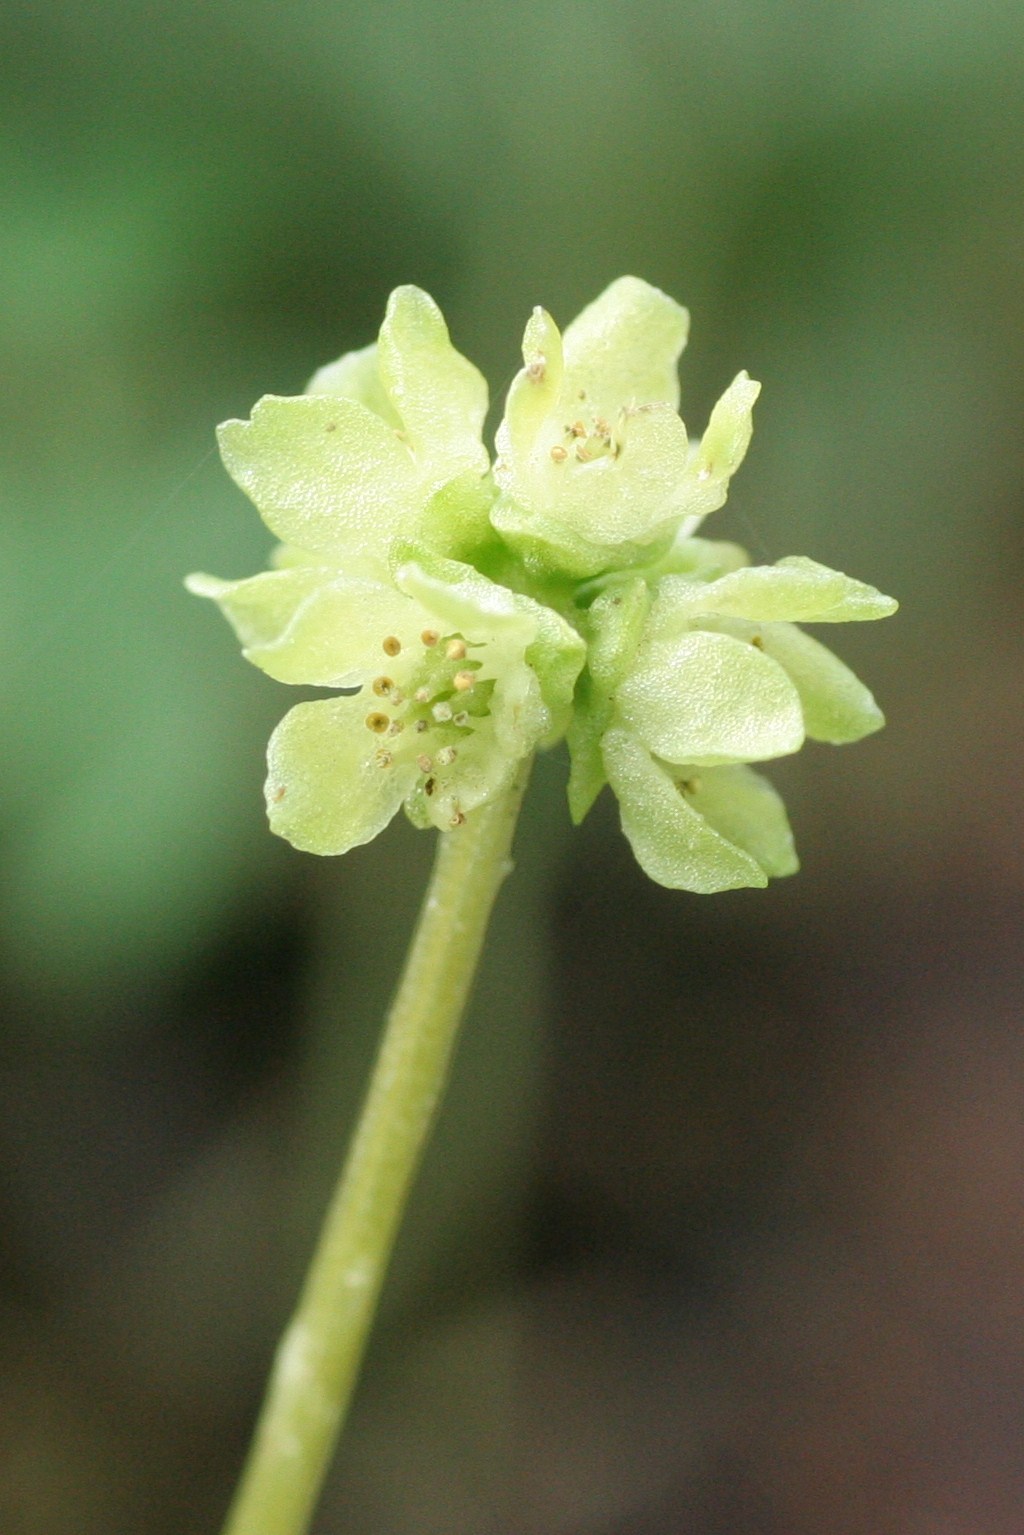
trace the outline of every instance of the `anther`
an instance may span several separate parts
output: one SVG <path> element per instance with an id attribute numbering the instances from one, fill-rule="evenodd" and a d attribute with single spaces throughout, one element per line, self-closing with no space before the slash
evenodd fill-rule
<path id="1" fill-rule="evenodd" d="M 390 723 L 389 716 L 380 712 L 372 712 L 366 716 L 365 723 L 368 729 L 377 734 L 382 734 L 387 730 Z"/>
<path id="2" fill-rule="evenodd" d="M 453 678 L 453 685 L 456 690 L 462 692 L 467 691 L 473 687 L 475 679 L 474 674 L 469 671 L 459 671 Z"/>
<path id="3" fill-rule="evenodd" d="M 428 777 L 423 786 L 424 792 L 427 796 L 431 796 L 434 792 L 436 785 L 436 780 L 432 777 Z"/>
<path id="4" fill-rule="evenodd" d="M 423 704 L 429 702 L 430 696 L 430 691 L 426 686 L 422 686 L 414 693 L 414 698 L 417 703 Z"/>
<path id="5" fill-rule="evenodd" d="M 461 660 L 465 658 L 467 651 L 466 643 L 461 639 L 456 638 L 450 641 L 446 648 L 446 657 L 450 660 Z"/>
<path id="6" fill-rule="evenodd" d="M 384 769 L 392 765 L 393 759 L 391 752 L 384 749 L 379 749 L 375 754 L 375 762 L 378 767 Z"/>
<path id="7" fill-rule="evenodd" d="M 399 735 L 404 729 L 404 721 L 400 719 L 394 719 L 388 727 L 387 734 L 392 737 Z"/>
<path id="8" fill-rule="evenodd" d="M 751 637 L 750 643 L 756 648 L 762 651 L 765 649 L 764 640 L 760 634 L 756 634 Z"/>
<path id="9" fill-rule="evenodd" d="M 568 456 L 567 450 L 558 443 L 550 448 L 550 456 L 553 461 L 557 463 L 564 462 Z"/>
<path id="10" fill-rule="evenodd" d="M 428 723 L 426 719 L 421 718 L 416 720 L 414 728 L 417 733 L 424 733 L 428 727 Z"/>
<path id="11" fill-rule="evenodd" d="M 389 696 L 394 686 L 393 680 L 385 676 L 375 678 L 372 684 L 372 691 L 379 697 L 385 697 Z"/>
<path id="12" fill-rule="evenodd" d="M 440 635 L 437 631 L 430 629 L 426 629 L 422 631 L 420 638 L 423 645 L 429 648 L 435 646 L 439 641 Z"/>
<path id="13" fill-rule="evenodd" d="M 432 759 L 427 754 L 422 754 L 417 759 L 417 764 L 419 768 L 423 773 L 428 774 L 432 771 L 433 765 Z"/>
<path id="14" fill-rule="evenodd" d="M 465 727 L 469 724 L 469 715 L 467 711 L 462 710 L 452 716 L 452 723 L 460 728 Z"/>
<path id="15" fill-rule="evenodd" d="M 526 368 L 527 377 L 533 382 L 540 382 L 544 380 L 546 369 L 546 358 L 541 354 L 536 357 Z"/>
<path id="16" fill-rule="evenodd" d="M 382 643 L 382 648 L 387 655 L 393 657 L 399 654 L 402 648 L 400 640 L 395 636 L 391 635 L 386 637 Z"/>
<path id="17" fill-rule="evenodd" d="M 450 818 L 449 824 L 453 829 L 462 826 L 466 820 L 465 814 L 456 808 Z"/>
<path id="18" fill-rule="evenodd" d="M 588 435 L 586 427 L 582 420 L 576 420 L 569 429 L 570 434 L 574 437 L 579 438 L 584 438 Z"/>
<path id="19" fill-rule="evenodd" d="M 436 754 L 436 764 L 443 767 L 451 765 L 456 759 L 458 754 L 456 748 L 452 746 L 447 746 L 440 749 Z"/>
<path id="20" fill-rule="evenodd" d="M 439 723 L 444 723 L 450 721 L 452 717 L 452 712 L 451 705 L 445 701 L 441 701 L 433 706 L 431 712 L 435 720 Z M 456 680 L 456 686 L 458 686 L 457 678 Z"/>

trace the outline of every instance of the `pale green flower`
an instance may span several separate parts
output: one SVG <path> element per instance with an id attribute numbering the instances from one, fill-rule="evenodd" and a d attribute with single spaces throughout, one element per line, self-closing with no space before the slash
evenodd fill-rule
<path id="1" fill-rule="evenodd" d="M 224 464 L 278 538 L 353 574 L 384 575 L 395 558 L 444 541 L 443 553 L 460 556 L 486 536 L 491 490 L 485 479 L 490 463 L 480 435 L 487 404 L 487 385 L 475 367 L 452 347 L 441 311 L 427 293 L 407 285 L 392 293 L 377 343 L 318 371 L 303 397 L 264 396 L 248 421 L 227 421 L 217 432 Z"/>
<path id="2" fill-rule="evenodd" d="M 830 651 L 795 627 L 795 622 L 832 622 L 879 618 L 894 612 L 896 604 L 873 588 L 804 558 L 790 558 L 770 567 L 737 568 L 711 581 L 673 574 L 660 579 L 652 596 L 643 578 L 614 584 L 596 598 L 588 616 L 589 664 L 569 738 L 573 756 L 569 804 L 580 820 L 607 779 L 619 799 L 624 830 L 645 870 L 662 884 L 704 892 L 766 882 L 768 877 L 793 872 L 797 865 L 784 808 L 771 786 L 746 765 L 798 751 L 805 737 L 835 743 L 854 741 L 881 727 L 884 719 L 869 691 Z"/>
<path id="3" fill-rule="evenodd" d="M 530 566 L 543 571 L 558 570 L 577 578 L 651 561 L 668 546 L 683 523 L 690 533 L 700 519 L 724 503 L 729 479 L 743 459 L 751 434 L 751 410 L 760 387 L 741 372 L 714 409 L 702 441 L 692 443 L 677 412 L 679 392 L 676 364 L 687 337 L 688 313 L 663 293 L 634 277 L 618 279 L 561 334 L 549 315 L 538 307 L 528 323 L 523 344 L 524 366 L 512 385 L 498 436 L 494 475 L 501 493 L 492 513 L 493 525 Z"/>
<path id="4" fill-rule="evenodd" d="M 466 566 L 437 560 L 431 569 L 412 561 L 398 568 L 393 580 L 379 581 L 308 562 L 233 582 L 202 575 L 188 578 L 191 591 L 216 599 L 241 638 L 246 657 L 280 680 L 360 690 L 295 706 L 273 733 L 268 754 L 267 806 L 272 828 L 301 849 L 323 854 L 341 853 L 376 836 L 403 804 L 416 825 L 459 826 L 469 812 L 506 790 L 520 760 L 564 732 L 585 647 L 565 621 L 528 598 L 501 588 Z"/>
<path id="5" fill-rule="evenodd" d="M 238 582 L 194 575 L 188 586 L 220 603 L 251 661 L 280 681 L 345 690 L 341 696 L 300 704 L 287 715 L 270 742 L 267 801 L 272 826 L 301 849 L 336 853 L 374 837 L 402 804 L 417 825 L 451 827 L 507 789 L 522 758 L 567 734 L 571 753 L 569 808 L 578 822 L 607 782 L 619 798 L 624 829 L 643 867 L 662 884 L 704 892 L 757 883 L 796 868 L 791 833 L 779 796 L 749 765 L 797 751 L 806 736 L 835 743 L 855 740 L 883 724 L 878 705 L 848 669 L 796 624 L 882 617 L 896 606 L 872 588 L 801 557 L 753 568 L 739 547 L 693 537 L 701 518 L 722 504 L 749 442 L 757 385 L 741 373 L 715 407 L 703 439 L 692 443 L 678 415 L 677 364 L 689 324 L 685 310 L 653 287 L 628 276 L 614 283 L 561 334 L 541 308 L 526 327 L 523 368 L 510 390 L 492 477 L 480 434 L 487 403 L 485 381 L 452 346 L 438 306 L 416 287 L 397 289 L 376 343 L 320 370 L 299 399 L 264 397 L 247 421 L 228 422 L 219 432 L 224 462 L 281 541 L 271 570 Z"/>

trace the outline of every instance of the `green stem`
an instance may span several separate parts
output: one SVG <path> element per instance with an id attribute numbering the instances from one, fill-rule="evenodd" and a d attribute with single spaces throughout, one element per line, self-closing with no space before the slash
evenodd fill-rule
<path id="1" fill-rule="evenodd" d="M 474 977 L 494 900 L 509 869 L 511 844 L 529 768 L 528 763 L 504 798 L 471 814 L 463 827 L 440 835 L 435 864 L 357 1128 L 294 1315 L 279 1344 L 249 1457 L 224 1529 L 224 1535 L 302 1535 L 307 1529 L 351 1398 L 386 1269 L 410 1187 L 439 1104 L 461 1016 Z"/>

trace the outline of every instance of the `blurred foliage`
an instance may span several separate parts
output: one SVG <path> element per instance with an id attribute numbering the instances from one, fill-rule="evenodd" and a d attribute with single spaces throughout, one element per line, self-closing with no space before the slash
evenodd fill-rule
<path id="1" fill-rule="evenodd" d="M 716 529 L 766 559 L 803 551 L 898 594 L 904 611 L 892 625 L 843 638 L 842 655 L 875 686 L 891 728 L 846 755 L 820 750 L 775 772 L 790 804 L 806 872 L 778 895 L 725 898 L 699 914 L 686 898 L 638 895 L 606 804 L 571 841 L 557 762 L 540 776 L 530 830 L 534 894 L 516 897 L 467 1048 L 392 1299 L 472 1287 L 518 1263 L 540 1094 L 545 898 L 555 880 L 570 911 L 586 889 L 595 947 L 620 944 L 622 907 L 638 899 L 681 961 L 671 1015 L 691 1009 L 696 944 L 736 946 L 778 924 L 796 971 L 827 965 L 850 914 L 885 909 L 895 932 L 928 889 L 988 890 L 953 935 L 977 1000 L 1000 957 L 974 955 L 984 925 L 1020 893 L 1019 720 L 1024 267 L 1024 10 L 1004 0 L 919 0 L 912 6 L 733 0 L 354 6 L 342 0 L 37 4 L 0 12 L 0 375 L 0 694 L 7 722 L 0 745 L 0 961 L 7 1036 L 0 1090 L 8 1231 L 5 1378 L 13 1473 L 1 1527 L 21 1535 L 213 1528 L 271 1338 L 401 953 L 429 847 L 396 828 L 386 851 L 319 867 L 266 836 L 259 790 L 265 739 L 291 696 L 241 665 L 222 623 L 181 591 L 183 571 L 247 572 L 261 562 L 266 536 L 212 453 L 212 426 L 373 336 L 389 288 L 410 280 L 432 291 L 499 396 L 513 375 L 522 323 L 538 300 L 563 320 L 624 270 L 657 283 L 692 307 L 682 409 L 695 428 L 740 366 L 764 381 L 752 451 Z M 722 1153 L 760 1099 L 735 1065 L 773 969 L 729 1002 L 702 1046 L 719 1115 L 703 1131 L 720 1188 L 693 1220 L 740 1220 L 723 1190 L 776 1164 Z M 516 1530 L 681 1529 L 668 1479 L 637 1520 L 536 1496 Z M 374 1494 L 388 1530 L 471 1529 L 491 1485 L 482 1460 L 480 1489 L 420 1520 L 381 1471 Z M 813 1508 L 777 1484 L 734 1512 L 734 1528 L 822 1529 Z M 622 1032 L 646 1017 L 645 936 L 622 953 Z M 660 1081 L 686 1079 L 695 1041 L 687 1032 L 655 1050 Z M 551 1450 L 551 1484 L 594 1486 L 585 1458 L 560 1461 L 543 1422 L 529 1431 Z M 663 1093 L 648 1106 L 662 1149 L 685 1138 Z M 670 1160 L 649 1200 L 678 1207 L 691 1185 Z M 296 1203 L 295 1165 L 307 1197 L 280 1254 L 266 1236 Z M 565 1155 L 558 1177 L 586 1203 L 586 1163 Z M 1014 1526 L 954 1511 L 945 1527 L 975 1534 Z M 366 1424 L 388 1416 L 388 1369 L 368 1398 Z M 601 1163 L 590 1197 L 615 1205 L 615 1171 Z M 695 1237 L 685 1218 L 662 1233 L 676 1257 Z M 585 941 L 566 982 L 574 998 L 588 987 Z M 452 1334 L 457 1382 L 476 1323 Z M 887 973 L 916 976 L 911 942 Z M 488 1348 L 515 1333 L 501 1307 Z M 284 1114 L 296 1163 L 277 1156 Z M 864 1007 L 880 1018 L 887 1003 L 866 985 Z M 313 998 L 306 1030 L 285 1021 Z"/>

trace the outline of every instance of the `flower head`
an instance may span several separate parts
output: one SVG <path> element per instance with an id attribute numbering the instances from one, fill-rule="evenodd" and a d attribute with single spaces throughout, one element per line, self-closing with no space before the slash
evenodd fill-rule
<path id="1" fill-rule="evenodd" d="M 507 789 L 522 758 L 567 734 L 571 758 L 568 803 L 578 822 L 607 783 L 618 797 L 624 829 L 643 868 L 662 884 L 703 892 L 759 884 L 797 868 L 782 800 L 750 764 L 794 752 L 806 738 L 850 742 L 880 727 L 883 718 L 869 692 L 834 655 L 796 625 L 883 617 L 896 605 L 873 588 L 801 557 L 752 568 L 741 548 L 693 536 L 703 517 L 720 506 L 748 445 L 758 385 L 741 372 L 718 403 L 702 439 L 692 443 L 679 416 L 676 365 L 687 335 L 687 312 L 659 290 L 629 276 L 614 283 L 561 334 L 545 310 L 534 310 L 498 437 L 493 476 L 480 438 L 487 390 L 477 370 L 454 349 L 434 300 L 412 286 L 393 293 L 377 343 L 321 369 L 300 398 L 264 397 L 247 421 L 227 422 L 218 434 L 226 465 L 281 541 L 270 570 L 237 582 L 193 575 L 189 589 L 218 601 L 252 662 L 279 680 L 342 691 L 291 709 L 270 739 L 267 801 L 271 826 L 302 849 L 335 854 L 374 837 L 402 805 L 416 825 L 452 828 Z"/>
<path id="2" fill-rule="evenodd" d="M 497 442 L 495 477 L 501 493 L 491 517 L 497 530 L 528 562 L 579 578 L 648 561 L 667 546 L 685 521 L 690 527 L 724 502 L 729 478 L 742 461 L 751 433 L 750 413 L 760 387 L 741 372 L 717 405 L 702 442 L 692 444 L 677 412 L 679 389 L 676 366 L 688 333 L 688 313 L 665 294 L 634 277 L 617 280 L 561 334 L 549 314 L 538 307 L 528 323 L 523 342 L 524 366 L 512 385 Z"/>
<path id="3" fill-rule="evenodd" d="M 806 736 L 835 744 L 858 740 L 885 722 L 870 692 L 829 650 L 796 627 L 795 622 L 832 622 L 881 618 L 897 605 L 874 588 L 799 556 L 768 567 L 737 568 L 708 581 L 670 574 L 656 583 L 653 596 L 642 577 L 599 594 L 589 611 L 589 667 L 570 737 L 574 760 L 569 796 L 576 819 L 582 818 L 606 780 L 620 801 L 623 827 L 641 864 L 660 884 L 706 891 L 755 884 L 797 869 L 785 808 L 771 786 L 747 765 L 798 751 Z"/>
<path id="4" fill-rule="evenodd" d="M 490 494 L 484 483 L 490 460 L 479 436 L 487 406 L 487 387 L 478 370 L 453 348 L 440 310 L 428 294 L 408 285 L 393 292 L 377 342 L 318 371 L 302 397 L 263 396 L 247 421 L 229 421 L 219 428 L 218 437 L 224 464 L 280 540 L 356 574 L 385 574 L 396 555 L 444 539 L 444 553 L 457 556 L 486 536 Z"/>

